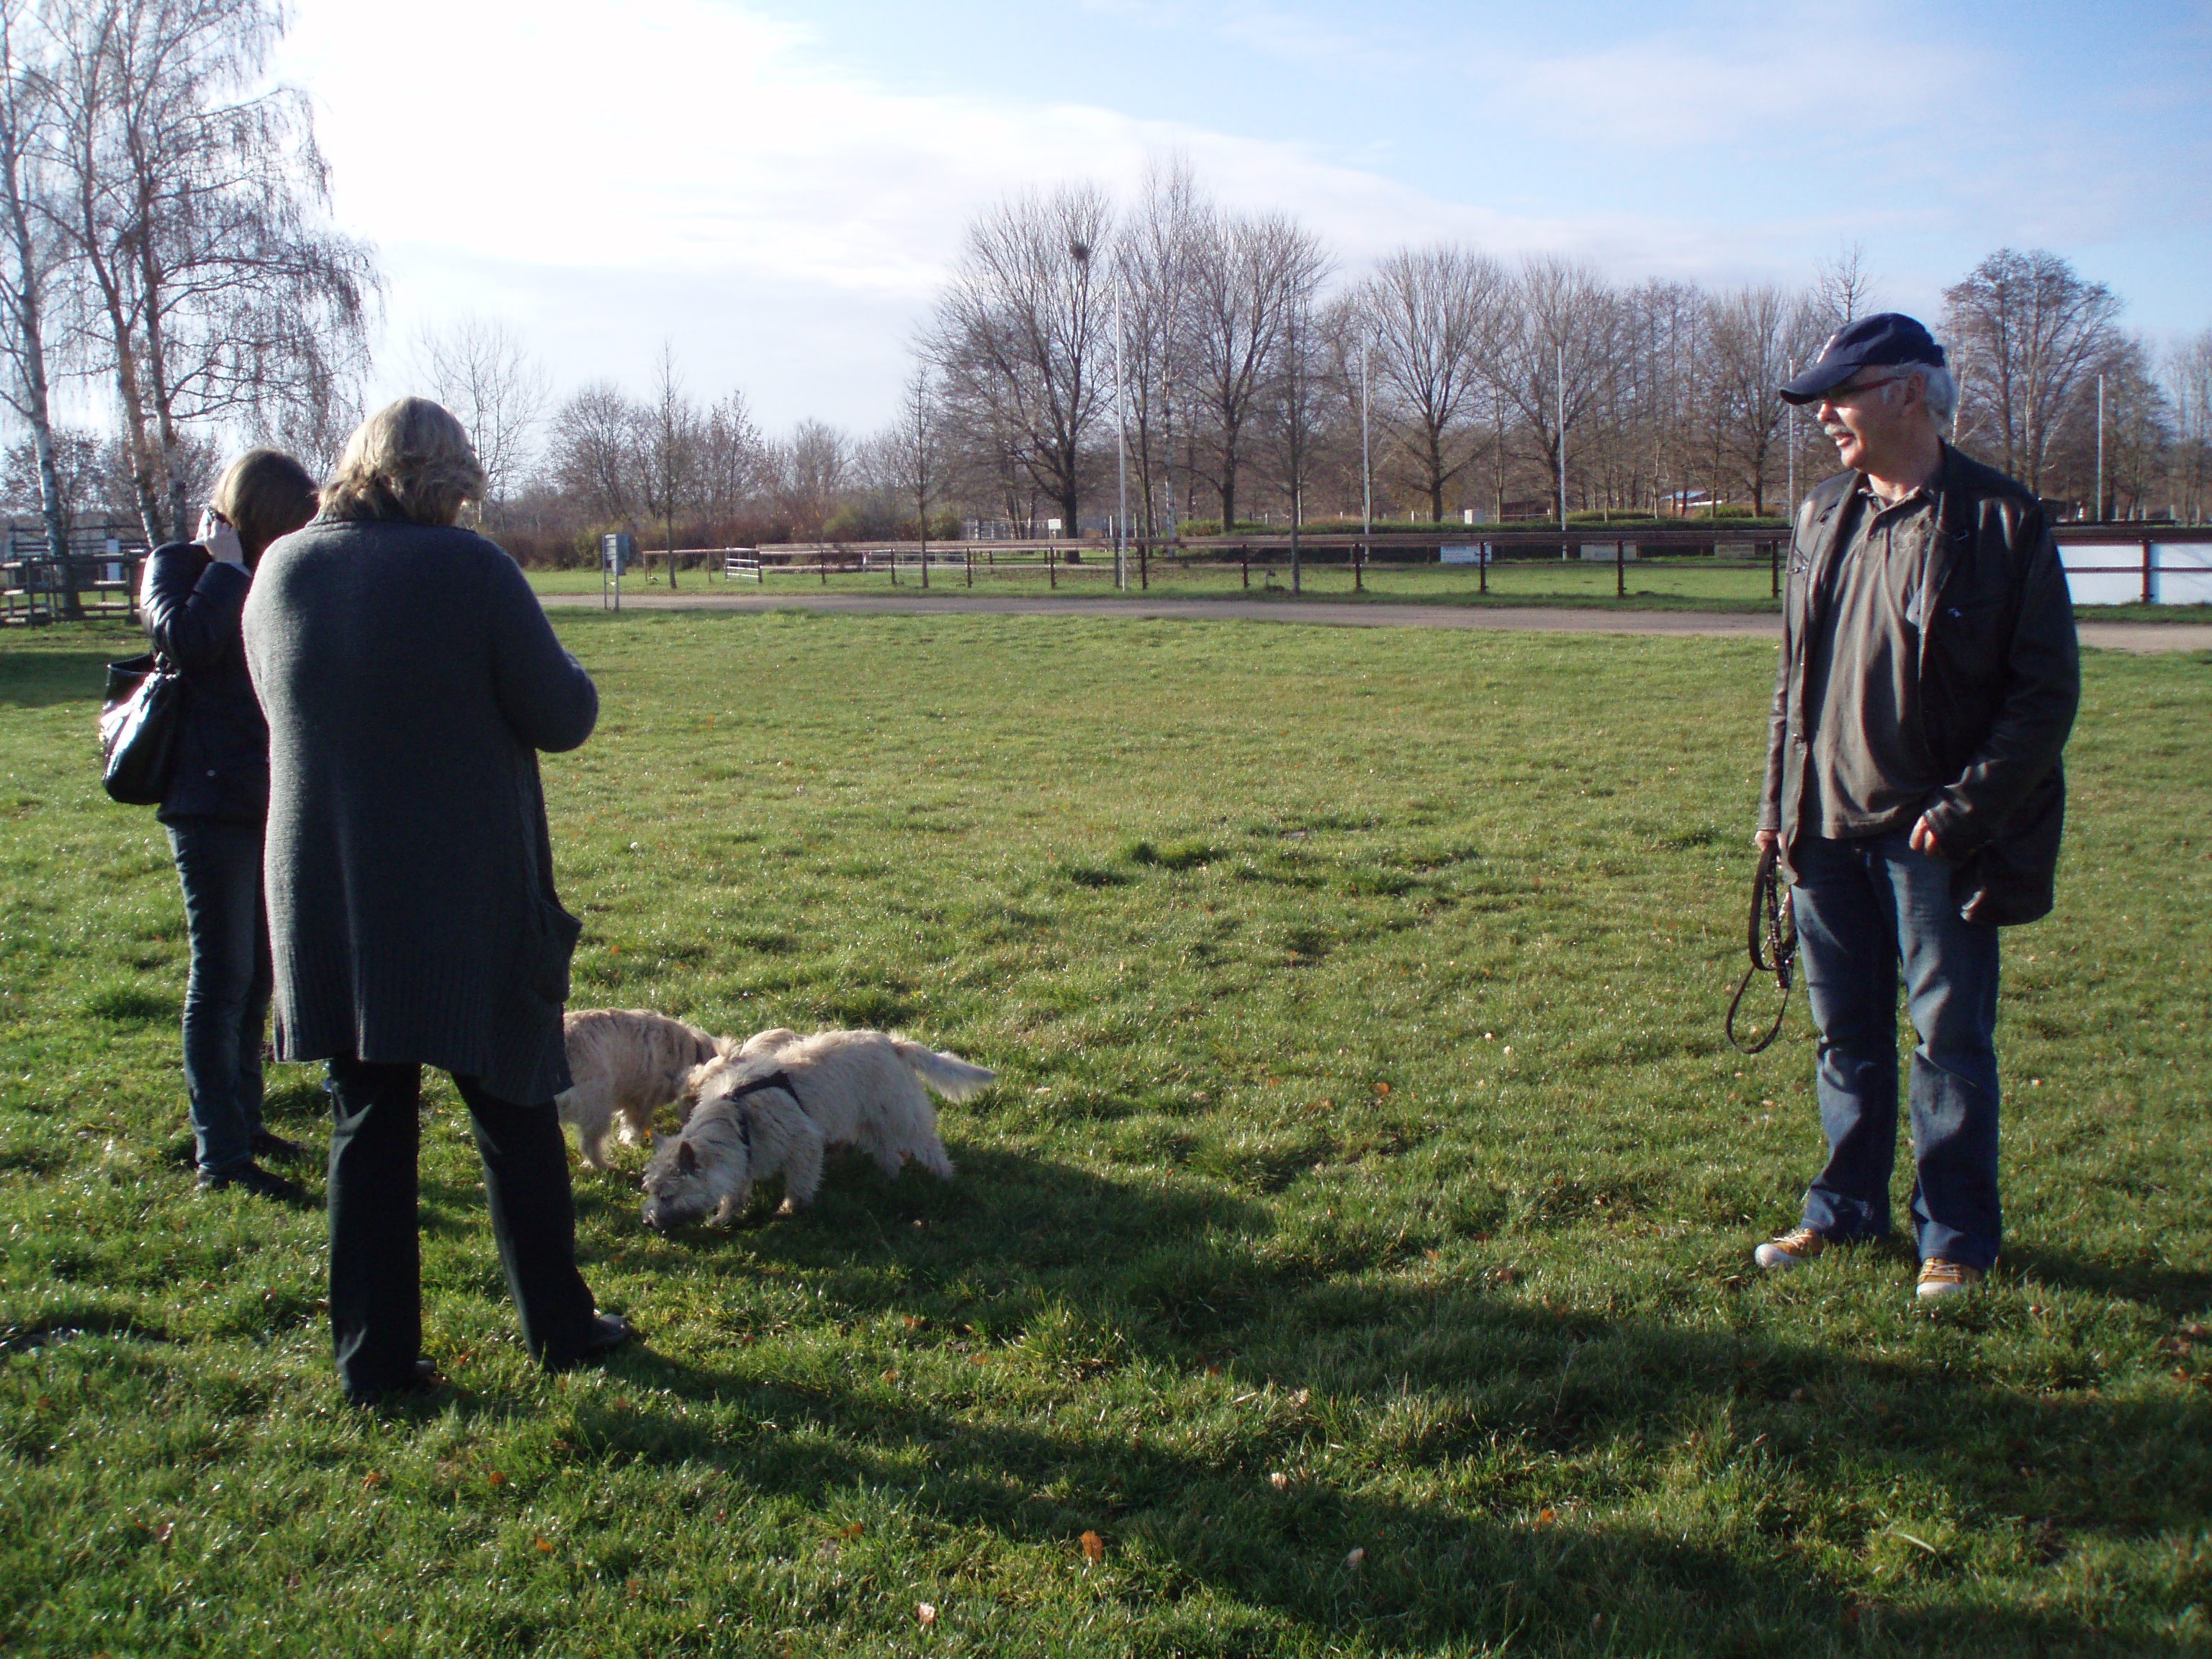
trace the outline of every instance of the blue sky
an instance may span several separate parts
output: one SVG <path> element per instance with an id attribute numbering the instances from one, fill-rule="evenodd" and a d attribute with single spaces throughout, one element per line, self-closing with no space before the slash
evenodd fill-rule
<path id="1" fill-rule="evenodd" d="M 629 4 L 390 0 L 373 15 L 342 0 L 304 0 L 283 70 L 316 95 L 344 218 L 380 244 L 393 276 L 386 380 L 397 389 L 412 331 L 465 312 L 504 316 L 531 339 L 563 386 L 601 374 L 641 386 L 664 338 L 702 395 L 741 386 L 771 426 L 812 413 L 865 428 L 888 414 L 910 338 L 973 211 L 1006 190 L 1085 174 L 1126 189 L 1151 153 L 1180 148 L 1224 201 L 1298 211 L 1335 245 L 1346 276 L 1393 245 L 1452 238 L 1510 257 L 1547 250 L 1585 257 L 1619 276 L 1801 282 L 1845 242 L 1860 242 L 1889 302 L 1933 313 L 1943 284 L 2000 245 L 2051 246 L 2123 295 L 2130 323 L 2163 338 L 2212 327 L 2212 4 L 1762 3 L 1186 4 L 1176 0 L 896 4 L 868 0 L 629 0 Z M 424 190 L 456 148 L 467 158 L 464 188 Z M 410 121 L 389 120 L 397 85 L 409 87 Z M 447 46 L 426 64 L 421 39 Z"/>

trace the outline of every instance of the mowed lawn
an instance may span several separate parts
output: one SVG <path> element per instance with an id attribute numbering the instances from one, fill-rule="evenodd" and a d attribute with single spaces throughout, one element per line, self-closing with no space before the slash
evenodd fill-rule
<path id="1" fill-rule="evenodd" d="M 895 1025 L 999 1069 L 993 1091 L 942 1115 L 957 1182 L 835 1160 L 813 1211 L 657 1237 L 637 1219 L 638 1153 L 577 1183 L 587 1276 L 645 1334 L 607 1369 L 544 1378 L 522 1354 L 489 1242 L 464 1114 L 437 1084 L 423 1152 L 428 1344 L 452 1386 L 380 1414 L 342 1405 L 327 1361 L 322 1218 L 191 1189 L 175 1023 L 185 962 L 176 880 L 153 818 L 99 794 L 90 734 L 101 664 L 129 635 L 60 628 L 0 639 L 0 1647 L 31 1654 L 2203 1654 L 2212 1643 L 2212 1231 L 2206 1212 L 2212 891 L 2212 685 L 2206 658 L 2089 658 L 2059 914 L 2008 937 L 2004 1025 L 2008 1247 L 1985 1297 L 1937 1319 L 1914 1311 L 1905 1245 L 1839 1253 L 1779 1283 L 1749 1267 L 1753 1242 L 1788 1223 L 1819 1152 L 1805 1012 L 1755 1061 L 1724 1048 L 1771 649 L 1741 643 L 1031 617 L 582 615 L 558 622 L 603 688 L 599 734 L 545 769 L 565 897 L 586 921 L 576 1004 L 656 1006 L 726 1032 L 845 1023 Z M 323 1146 L 319 1069 L 277 1068 L 273 1121 Z"/>
<path id="2" fill-rule="evenodd" d="M 1339 552 L 1326 562 L 1306 561 L 1298 589 L 1304 596 L 1341 600 L 1362 593 L 1376 603 L 1508 604 L 1769 612 L 1777 610 L 1769 567 L 1687 557 L 1631 562 L 1622 574 L 1609 561 L 1514 560 L 1492 565 L 1485 595 L 1480 572 L 1472 567 L 1376 562 L 1357 574 Z M 932 565 L 931 592 L 1115 597 L 1111 549 L 1088 547 L 1079 565 L 1060 564 L 1054 577 L 1041 562 L 994 568 L 985 551 L 975 551 L 972 583 L 965 564 Z M 1133 552 L 1128 556 L 1127 597 L 1291 598 L 1287 555 L 1279 552 L 1272 567 L 1255 560 L 1248 572 L 1234 562 L 1185 564 L 1154 560 L 1143 573 Z M 678 574 L 678 593 L 799 593 L 830 592 L 915 595 L 921 592 L 919 568 L 902 568 L 895 584 L 888 570 L 823 573 L 805 564 L 769 568 L 763 583 L 688 567 Z M 543 593 L 600 593 L 604 582 L 598 570 L 532 569 L 532 584 Z M 623 595 L 665 596 L 669 591 L 663 562 L 648 550 L 623 579 Z M 957 560 L 966 550 L 953 543 L 945 546 Z"/>

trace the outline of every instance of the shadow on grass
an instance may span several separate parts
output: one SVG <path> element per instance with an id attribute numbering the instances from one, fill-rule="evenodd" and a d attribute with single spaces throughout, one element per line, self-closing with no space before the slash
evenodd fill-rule
<path id="1" fill-rule="evenodd" d="M 2072 1530 L 2115 1538 L 2191 1526 L 2175 1498 L 2212 1468 L 2212 1401 L 2118 1402 L 1985 1384 L 1936 1359 L 1848 1358 L 1812 1345 L 1562 1311 L 1468 1285 L 1373 1285 L 1353 1276 L 1391 1260 L 1388 1247 L 1283 1231 L 1262 1206 L 1101 1176 L 1031 1158 L 969 1150 L 955 1187 L 912 1174 L 887 1186 L 852 1162 L 833 1170 L 820 1205 L 802 1218 L 757 1220 L 736 1235 L 681 1234 L 662 1246 L 810 1278 L 836 1316 L 858 1323 L 893 1311 L 916 1320 L 909 1349 L 1000 1350 L 1003 1363 L 1083 1383 L 1127 1365 L 1224 1374 L 1257 1407 L 1249 1421 L 1212 1402 L 1194 1420 L 1102 1431 L 1084 1410 L 993 1420 L 884 1381 L 811 1387 L 678 1362 L 645 1346 L 611 1362 L 649 1398 L 726 1401 L 758 1425 L 732 1471 L 759 1491 L 809 1498 L 853 1486 L 907 1491 L 922 1515 L 1073 1551 L 1080 1533 L 1097 1529 L 1170 1622 L 1173 1601 L 1202 1586 L 1255 1610 L 1254 1630 L 1224 1628 L 1219 1600 L 1176 1644 L 1189 1652 L 1272 1648 L 1270 1618 L 1391 1653 L 1465 1642 L 1632 1651 L 1800 1655 L 1860 1641 L 1941 1651 L 1961 1641 L 2047 1652 L 2182 1653 L 2185 1645 L 2106 1632 L 2090 1610 L 1994 1608 L 1969 1565 L 1921 1540 L 1890 1546 L 1880 1492 L 1934 1489 L 1987 1540 L 2016 1528 L 2023 1573 L 2063 1555 Z M 1655 1492 L 1689 1468 L 1698 1484 L 1729 1483 L 1744 1541 L 1723 1551 L 1640 1522 L 1545 1521 L 1545 1471 L 1572 1460 L 1571 1481 L 1632 1447 Z M 1279 1491 L 1268 1479 L 1331 1437 L 1331 1414 L 1356 1402 L 1389 1466 L 1490 1493 L 1464 1507 L 1297 1478 Z M 583 1408 L 590 1452 L 624 1462 L 732 1464 L 726 1428 L 629 1404 Z M 1810 1549 L 1890 1553 L 1906 1607 L 1868 1607 L 1808 1558 Z M 641 1231 L 612 1188 L 579 1195 L 601 1237 Z M 1706 1441 L 1724 1417 L 1728 1444 Z"/>
<path id="2" fill-rule="evenodd" d="M 2020 1279 L 2110 1298 L 2120 1298 L 2158 1308 L 2175 1318 L 2212 1311 L 2212 1273 L 2173 1267 L 2151 1262 L 2093 1261 L 2069 1252 L 2039 1246 L 2008 1244 L 2002 1264 Z"/>
<path id="3" fill-rule="evenodd" d="M 107 663 L 129 657 L 145 647 L 124 640 L 101 650 L 55 650 L 0 651 L 0 707 L 26 708 L 97 700 L 104 694 Z"/>

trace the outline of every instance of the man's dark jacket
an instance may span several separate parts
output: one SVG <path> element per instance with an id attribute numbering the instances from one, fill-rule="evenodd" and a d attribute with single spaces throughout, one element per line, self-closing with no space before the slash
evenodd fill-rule
<path id="1" fill-rule="evenodd" d="M 199 817 L 258 824 L 265 817 L 269 796 L 269 730 L 251 680 L 242 640 L 241 616 L 252 580 L 245 568 L 214 561 L 204 548 L 193 543 L 164 544 L 150 556 L 142 584 L 142 611 L 151 643 L 179 671 L 184 688 L 178 762 L 157 815 L 163 821 Z"/>
<path id="2" fill-rule="evenodd" d="M 2018 483 L 1946 446 L 1937 483 L 1936 526 L 1919 598 L 1918 714 L 1928 750 L 1948 781 L 1925 807 L 1943 855 L 1954 864 L 1953 891 L 1966 920 L 2004 926 L 2033 921 L 2051 911 L 2065 803 L 2061 755 L 2079 703 L 2078 648 L 2069 587 L 2039 499 Z M 1853 515 L 1847 510 L 1860 478 L 1855 471 L 1828 479 L 1808 493 L 1796 520 L 1790 551 L 1784 637 L 1772 705 L 1760 827 L 1780 833 L 1785 866 L 1799 835 L 1810 737 L 1806 730 L 1805 683 L 1809 643 L 1819 637 L 1830 571 Z"/>

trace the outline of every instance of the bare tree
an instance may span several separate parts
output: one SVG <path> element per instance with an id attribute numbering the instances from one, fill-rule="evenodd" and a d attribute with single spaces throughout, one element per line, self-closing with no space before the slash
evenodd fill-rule
<path id="1" fill-rule="evenodd" d="M 2167 392 L 2176 424 L 2172 488 L 2178 514 L 2191 523 L 2202 522 L 2206 514 L 2208 485 L 2212 485 L 2212 328 L 2171 349 L 2165 366 Z"/>
<path id="2" fill-rule="evenodd" d="M 928 557 L 929 513 L 942 488 L 940 420 L 928 362 L 918 362 L 903 389 L 896 429 L 901 483 L 914 504 L 921 559 L 921 586 L 929 587 Z"/>
<path id="3" fill-rule="evenodd" d="M 156 540 L 187 532 L 188 492 L 179 456 L 189 424 L 260 419 L 317 380 L 337 383 L 365 365 L 365 326 L 379 284 L 368 249 L 325 224 L 329 185 L 306 97 L 288 87 L 259 89 L 264 65 L 287 21 L 278 0 L 49 0 L 56 165 L 63 178 L 52 222 L 67 236 L 81 283 L 83 341 L 114 385 L 147 534 Z"/>
<path id="4" fill-rule="evenodd" d="M 1383 433 L 1410 468 L 1418 489 L 1428 497 L 1431 522 L 1442 521 L 1445 491 L 1474 460 L 1481 432 L 1470 420 L 1486 365 L 1495 350 L 1505 279 L 1494 261 L 1455 247 L 1442 246 L 1422 251 L 1402 249 L 1386 257 L 1358 291 L 1358 306 L 1373 341 L 1372 368 Z"/>
<path id="5" fill-rule="evenodd" d="M 551 471 L 561 485 L 599 525 L 635 525 L 637 507 L 635 437 L 639 416 L 629 399 L 613 382 L 603 380 L 586 386 L 568 398 L 556 412 L 552 421 L 550 459 Z"/>
<path id="6" fill-rule="evenodd" d="M 1188 161 L 1179 155 L 1148 166 L 1136 211 L 1115 244 L 1115 263 L 1121 399 L 1141 507 L 1143 534 L 1148 542 L 1161 536 L 1158 501 L 1166 484 L 1179 421 L 1187 420 L 1182 405 L 1188 369 L 1193 235 L 1203 212 Z M 1173 533 L 1172 486 L 1168 484 L 1169 533 Z"/>
<path id="7" fill-rule="evenodd" d="M 776 446 L 773 453 L 774 489 L 777 507 L 790 523 L 794 540 L 819 540 L 839 496 L 850 482 L 854 464 L 854 448 L 845 433 L 828 423 L 811 419 L 799 422 L 787 441 Z"/>
<path id="8" fill-rule="evenodd" d="M 3 275 L 0 275 L 0 321 L 5 328 L 4 349 L 10 369 L 1 397 L 30 429 L 39 505 L 51 555 L 66 567 L 68 509 L 58 467 L 52 412 L 48 335 L 49 313 L 60 248 L 46 213 L 51 181 L 40 159 L 47 149 L 52 106 L 46 80 L 19 57 L 19 43 L 29 9 L 23 0 L 0 0 L 0 214 L 6 247 Z M 80 604 L 73 582 L 64 600 L 68 611 L 76 613 Z"/>
<path id="9" fill-rule="evenodd" d="M 1563 526 L 1565 507 L 1560 478 L 1562 445 L 1577 428 L 1595 418 L 1612 393 L 1624 337 L 1622 309 L 1619 298 L 1594 269 L 1548 256 L 1528 259 L 1512 284 L 1509 314 L 1493 370 L 1498 391 L 1537 447 L 1546 469 L 1547 489 L 1559 489 Z"/>
<path id="10" fill-rule="evenodd" d="M 1285 317 L 1272 385 L 1269 416 L 1290 513 L 1292 592 L 1302 592 L 1301 533 L 1325 395 L 1323 351 L 1329 332 L 1317 319 L 1312 284 L 1293 296 Z"/>
<path id="11" fill-rule="evenodd" d="M 1832 332 L 1873 312 L 1880 302 L 1877 279 L 1868 270 L 1863 244 L 1855 241 L 1842 246 L 1835 256 L 1821 263 L 1816 270 L 1813 301 L 1822 334 Z"/>
<path id="12" fill-rule="evenodd" d="M 732 390 L 710 406 L 701 432 L 699 469 L 699 501 L 720 543 L 726 544 L 732 536 L 738 516 L 766 484 L 767 461 L 763 444 L 743 392 Z"/>
<path id="13" fill-rule="evenodd" d="M 1191 266 L 1192 362 L 1195 410 L 1202 416 L 1202 439 L 1212 464 L 1211 480 L 1220 500 L 1224 533 L 1235 531 L 1237 485 L 1248 428 L 1264 398 L 1289 316 L 1302 301 L 1309 301 L 1327 265 L 1318 239 L 1285 215 L 1244 218 L 1208 210 L 1199 222 Z"/>
<path id="14" fill-rule="evenodd" d="M 2069 422 L 2082 417 L 2093 396 L 2095 374 L 2120 342 L 2115 324 L 2121 303 L 2103 284 L 2085 280 L 2060 256 L 2046 252 L 2004 249 L 1990 255 L 1959 283 L 1945 290 L 1945 326 L 1957 349 L 1963 389 L 1960 428 L 1968 441 L 1986 447 L 2001 468 L 2040 494 L 2057 440 Z"/>
<path id="15" fill-rule="evenodd" d="M 1782 453 L 1787 408 L 1776 394 L 1796 363 L 1809 356 L 1817 344 L 1821 317 L 1816 305 L 1794 300 L 1774 284 L 1759 284 L 1716 295 L 1709 301 L 1705 374 L 1716 451 L 1723 465 L 1731 461 L 1757 514 L 1765 514 L 1768 485 Z"/>
<path id="16" fill-rule="evenodd" d="M 415 343 L 416 372 L 430 395 L 456 415 L 468 430 L 488 478 L 484 499 L 478 506 L 479 520 L 495 522 L 529 465 L 533 434 L 544 419 L 550 392 L 546 374 L 511 326 L 496 320 L 468 315 L 441 328 L 423 327 Z"/>
<path id="17" fill-rule="evenodd" d="M 1060 509 L 1069 534 L 1077 527 L 1087 439 L 1100 413 L 1105 354 L 1112 345 L 1103 246 L 1111 227 L 1110 204 L 1097 186 L 1085 184 L 1013 198 L 982 215 L 970 226 L 963 254 L 925 343 L 924 351 L 943 378 L 944 396 L 972 425 L 999 435 L 1003 450 Z"/>
<path id="18" fill-rule="evenodd" d="M 678 374 L 672 344 L 665 342 L 657 361 L 653 399 L 635 412 L 638 427 L 636 446 L 645 511 L 663 524 L 669 586 L 672 592 L 678 586 L 674 532 L 677 518 L 691 506 L 696 489 L 702 423 Z"/>

